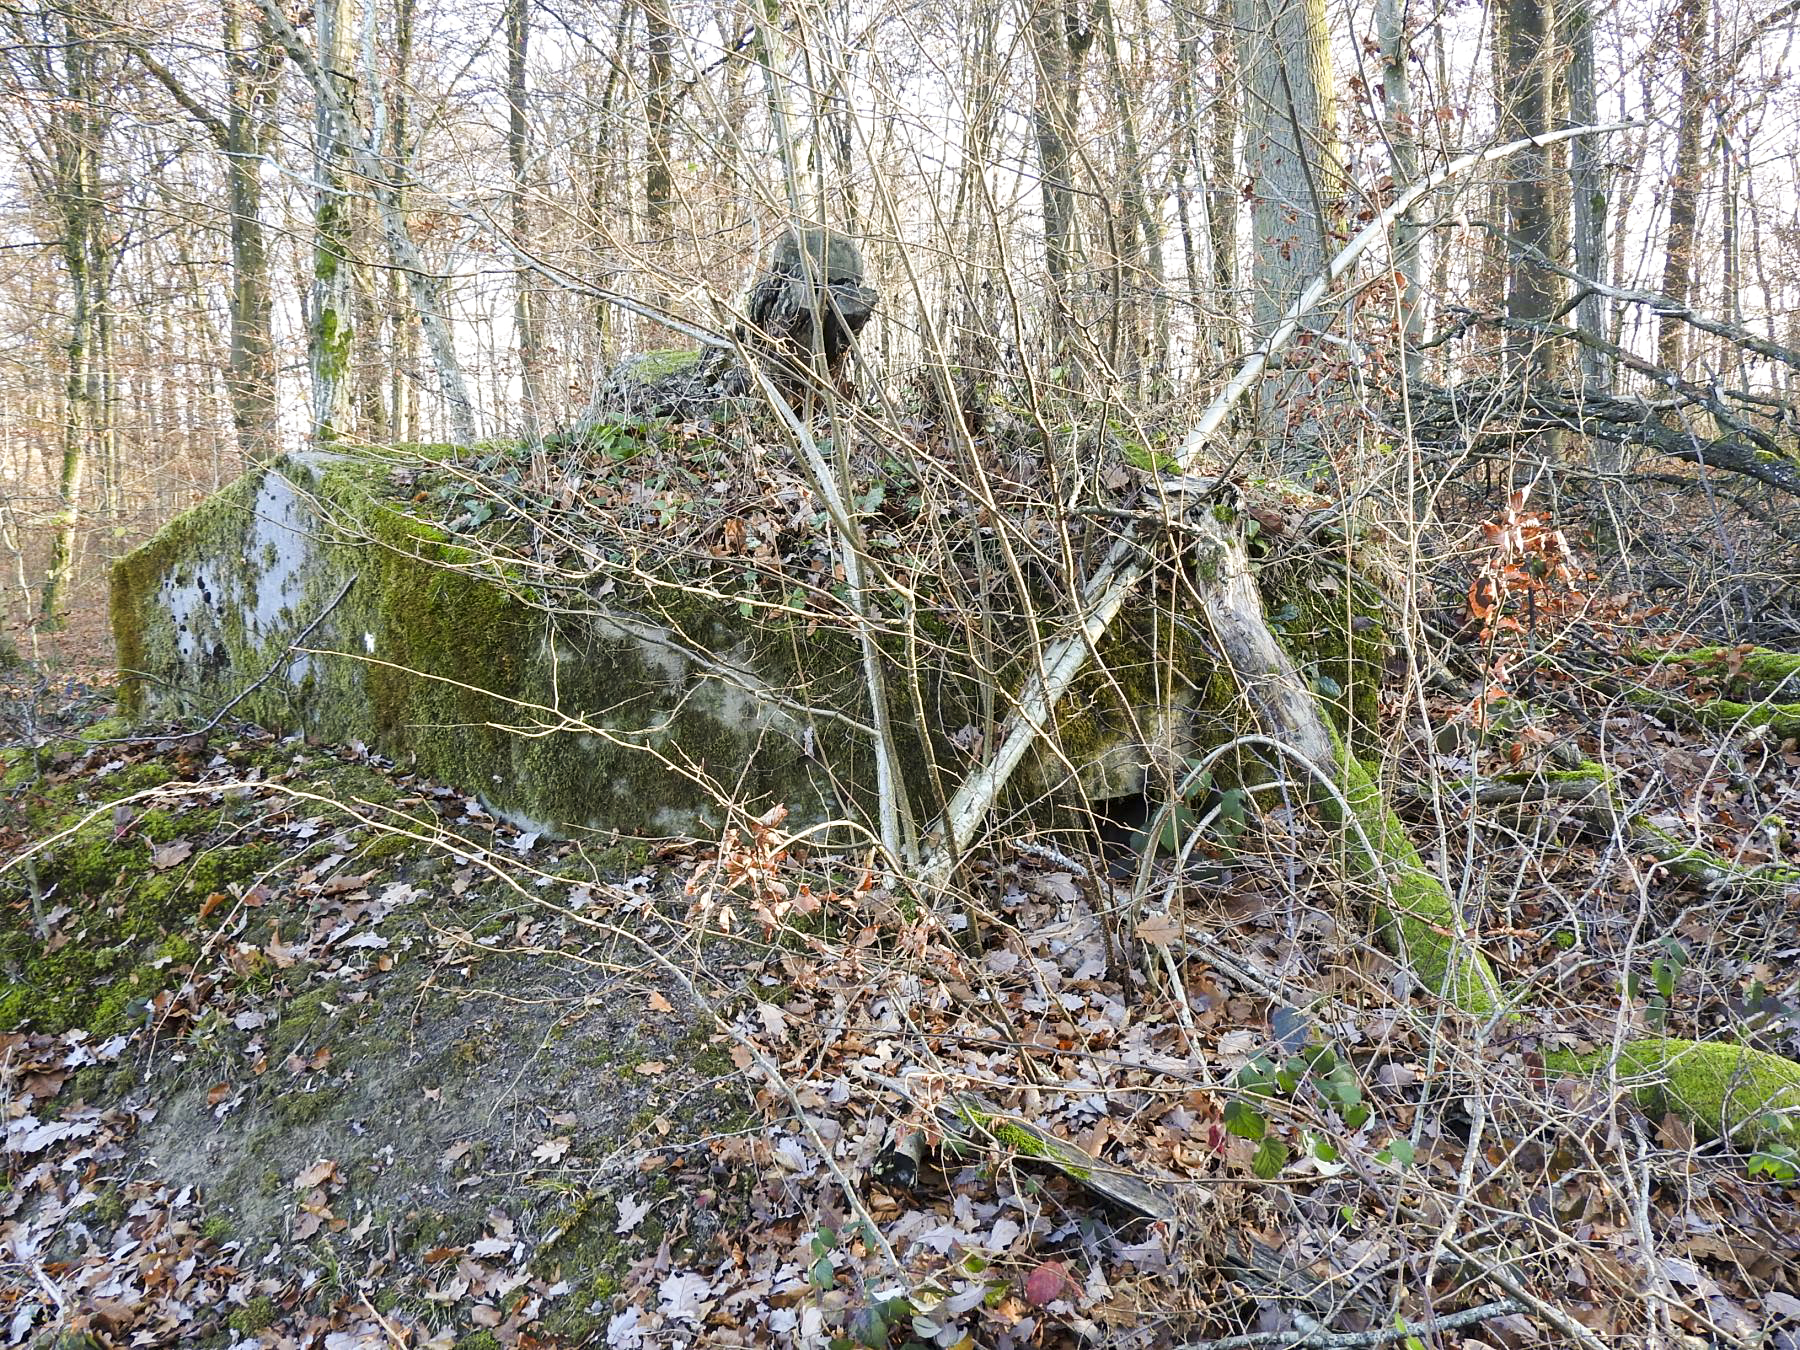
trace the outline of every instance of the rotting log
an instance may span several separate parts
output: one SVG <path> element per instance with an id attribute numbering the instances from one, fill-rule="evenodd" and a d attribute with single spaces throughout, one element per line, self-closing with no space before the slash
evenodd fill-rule
<path id="1" fill-rule="evenodd" d="M 1755 731 L 1778 742 L 1800 738 L 1800 663 L 1800 655 L 1757 647 L 1703 647 L 1692 651 L 1644 654 L 1651 664 L 1681 667 L 1717 686 L 1721 693 L 1714 697 L 1692 697 L 1664 690 L 1630 689 L 1626 694 L 1633 704 L 1658 715 L 1714 730 Z"/>
<path id="2" fill-rule="evenodd" d="M 1647 1111 L 1676 1113 L 1697 1124 L 1708 1137 L 1727 1138 L 1750 1145 L 1774 1141 L 1800 1147 L 1800 1065 L 1783 1057 L 1751 1047 L 1724 1042 L 1699 1042 L 1677 1038 L 1647 1038 L 1624 1042 L 1615 1056 L 1611 1046 L 1585 1052 L 1547 1051 L 1543 1057 L 1547 1068 L 1561 1072 L 1603 1073 L 1615 1064 L 1620 1082 Z"/>

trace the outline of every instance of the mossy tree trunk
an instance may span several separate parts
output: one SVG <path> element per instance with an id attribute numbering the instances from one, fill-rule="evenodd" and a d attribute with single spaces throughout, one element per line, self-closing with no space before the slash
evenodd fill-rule
<path id="1" fill-rule="evenodd" d="M 314 441 L 323 446 L 349 433 L 351 408 L 349 374 L 355 334 L 352 310 L 350 216 L 347 192 L 345 131 L 323 95 L 317 101 L 314 123 L 314 252 L 308 332 L 308 346 Z M 348 99 L 357 0 L 319 0 L 316 10 L 316 41 L 320 68 L 340 99 Z"/>

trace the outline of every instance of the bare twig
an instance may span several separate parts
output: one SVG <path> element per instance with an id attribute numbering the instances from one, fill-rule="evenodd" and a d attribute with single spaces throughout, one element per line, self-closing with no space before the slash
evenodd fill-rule
<path id="1" fill-rule="evenodd" d="M 1374 1347 L 1440 1332 L 1456 1330 L 1523 1311 L 1523 1304 L 1506 1298 L 1474 1308 L 1421 1321 L 1407 1321 L 1404 1325 L 1353 1332 L 1306 1331 L 1302 1330 L 1255 1333 L 1183 1345 L 1179 1350 L 1252 1350 L 1256 1347 L 1274 1347 L 1278 1350 L 1359 1350 L 1363 1347 Z"/>

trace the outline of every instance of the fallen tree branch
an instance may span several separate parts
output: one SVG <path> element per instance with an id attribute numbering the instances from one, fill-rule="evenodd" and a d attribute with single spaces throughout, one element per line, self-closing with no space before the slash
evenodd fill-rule
<path id="1" fill-rule="evenodd" d="M 1128 527 L 1083 589 L 1078 623 L 1043 653 L 1039 669 L 1030 676 L 1016 698 L 1006 731 L 992 758 L 962 782 L 935 831 L 935 845 L 919 874 L 927 887 L 941 887 L 1029 748 L 1050 727 L 1052 712 L 1086 664 L 1093 647 L 1150 569 L 1134 529 Z M 1495 146 L 1461 157 L 1404 190 L 1333 258 L 1325 272 L 1308 285 L 1267 338 L 1242 361 L 1232 379 L 1205 410 L 1177 450 L 1177 473 L 1196 475 L 1204 453 L 1232 410 L 1297 333 L 1301 323 L 1351 267 L 1405 215 L 1443 183 L 1472 168 L 1506 158 L 1521 151 L 1579 137 L 1626 129 L 1632 122 L 1564 129 Z"/>
<path id="2" fill-rule="evenodd" d="M 1510 387 L 1503 393 L 1484 383 L 1446 388 L 1417 384 L 1414 394 L 1419 414 L 1415 420 L 1423 439 L 1482 439 L 1468 435 L 1470 427 L 1492 413 L 1498 401 L 1506 401 L 1510 418 L 1505 434 L 1515 436 L 1542 431 L 1566 430 L 1627 444 L 1639 444 L 1666 456 L 1743 475 L 1800 497 L 1800 458 L 1765 450 L 1739 434 L 1706 438 L 1670 426 L 1659 416 L 1669 408 L 1644 400 L 1580 391 L 1567 392 L 1532 386 Z M 1671 406 L 1692 402 L 1683 398 Z"/>

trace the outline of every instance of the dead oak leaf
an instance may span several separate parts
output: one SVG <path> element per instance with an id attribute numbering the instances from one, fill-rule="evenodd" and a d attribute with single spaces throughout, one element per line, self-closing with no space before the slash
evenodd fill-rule
<path id="1" fill-rule="evenodd" d="M 533 1158 L 543 1162 L 554 1164 L 560 1162 L 567 1153 L 572 1143 L 572 1138 L 566 1134 L 545 1140 L 533 1150 Z"/>
<path id="2" fill-rule="evenodd" d="M 182 839 L 153 850 L 150 861 L 155 870 L 167 870 L 187 860 L 194 853 L 194 846 L 190 840 Z"/>

